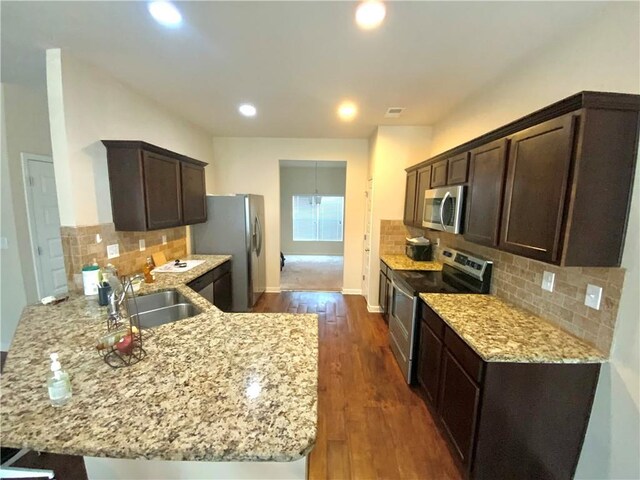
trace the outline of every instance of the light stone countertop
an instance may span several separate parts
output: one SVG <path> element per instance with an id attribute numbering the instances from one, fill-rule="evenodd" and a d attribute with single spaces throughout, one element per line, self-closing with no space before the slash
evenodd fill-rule
<path id="1" fill-rule="evenodd" d="M 98 307 L 96 297 L 74 295 L 67 301 L 55 306 L 29 306 L 24 310 L 12 343 L 0 382 L 0 419 L 2 446 L 97 457 L 216 461 L 292 461 L 306 455 L 314 445 L 317 428 L 317 389 L 318 323 L 316 314 L 283 314 L 223 313 L 184 284 L 228 260 L 230 256 L 190 256 L 189 259 L 206 259 L 206 263 L 181 274 L 156 274 L 156 283 L 142 286 L 140 294 L 176 288 L 203 312 L 195 316 L 149 330 L 142 343 L 148 355 L 141 362 L 127 368 L 111 369 L 95 349 L 96 340 L 106 331 L 106 307 Z M 46 387 L 50 352 L 58 352 L 64 369 L 70 374 L 74 395 L 67 405 L 57 408 L 50 406 Z"/>
<path id="2" fill-rule="evenodd" d="M 480 357 L 489 362 L 542 363 L 603 363 L 608 358 L 600 351 L 536 315 L 513 305 L 493 295 L 467 294 L 437 294 L 421 293 L 420 296 Z"/>
<path id="3" fill-rule="evenodd" d="M 415 261 L 403 254 L 384 254 L 379 257 L 387 266 L 394 270 L 419 271 L 439 271 L 443 268 L 442 263 L 434 261 Z"/>

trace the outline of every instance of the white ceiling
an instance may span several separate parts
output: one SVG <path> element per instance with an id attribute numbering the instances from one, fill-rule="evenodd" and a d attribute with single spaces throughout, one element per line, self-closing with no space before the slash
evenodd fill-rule
<path id="1" fill-rule="evenodd" d="M 606 8 L 606 2 L 388 2 L 386 21 L 378 31 L 360 31 L 353 22 L 356 3 L 324 1 L 270 2 L 177 2 L 185 23 L 180 29 L 167 29 L 157 25 L 147 13 L 145 2 L 1 2 L 2 82 L 44 83 L 44 49 L 54 47 L 66 49 L 74 56 L 101 67 L 115 77 L 218 136 L 329 137 L 367 138 L 377 125 L 429 125 L 519 61 L 563 35 L 567 35 Z M 349 98 L 361 108 L 358 117 L 351 124 L 338 121 L 335 111 L 340 100 Z M 240 102 L 254 102 L 259 113 L 251 120 L 240 116 L 236 109 Z M 407 107 L 400 119 L 384 119 L 385 110 L 392 106 Z"/>

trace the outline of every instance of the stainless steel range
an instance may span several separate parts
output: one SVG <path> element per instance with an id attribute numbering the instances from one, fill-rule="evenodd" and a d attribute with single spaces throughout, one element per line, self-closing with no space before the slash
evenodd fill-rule
<path id="1" fill-rule="evenodd" d="M 407 382 L 412 384 L 414 358 L 416 351 L 416 334 L 418 297 L 419 293 L 467 293 L 484 294 L 489 293 L 493 262 L 475 257 L 470 254 L 452 249 L 444 249 L 443 254 L 443 271 L 393 271 L 392 278 L 392 294 L 389 321 L 389 341 L 390 347 Z"/>

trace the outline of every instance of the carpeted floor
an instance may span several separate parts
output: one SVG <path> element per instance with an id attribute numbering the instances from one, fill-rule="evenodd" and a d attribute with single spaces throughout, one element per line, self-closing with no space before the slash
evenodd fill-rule
<path id="1" fill-rule="evenodd" d="M 281 273 L 280 286 L 281 290 L 324 291 L 341 291 L 343 284 L 343 256 L 311 255 L 289 255 L 285 254 L 285 265 Z"/>

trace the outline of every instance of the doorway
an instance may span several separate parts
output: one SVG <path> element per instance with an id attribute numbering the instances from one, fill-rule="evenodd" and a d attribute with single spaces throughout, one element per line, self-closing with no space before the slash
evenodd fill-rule
<path id="1" fill-rule="evenodd" d="M 67 282 L 60 230 L 60 223 L 54 171 L 52 157 L 26 153 L 22 153 L 21 156 L 30 238 L 39 299 L 51 295 L 56 296 L 67 292 Z"/>
<path id="2" fill-rule="evenodd" d="M 344 258 L 344 223 L 346 180 L 346 161 L 304 161 L 280 160 L 280 208 L 281 230 L 280 235 L 281 255 L 281 267 L 280 290 L 341 291 L 343 284 Z"/>

